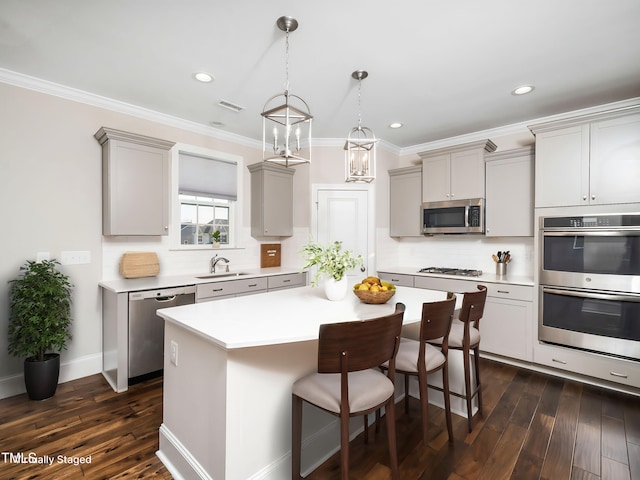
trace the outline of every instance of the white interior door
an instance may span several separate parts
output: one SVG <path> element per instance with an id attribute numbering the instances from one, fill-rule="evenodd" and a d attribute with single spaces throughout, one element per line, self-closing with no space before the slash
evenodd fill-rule
<path id="1" fill-rule="evenodd" d="M 372 259 L 370 254 L 373 250 L 370 214 L 369 197 L 369 190 L 348 188 L 330 187 L 317 187 L 315 196 L 316 210 L 316 219 L 314 236 L 319 244 L 325 245 L 335 241 L 341 241 L 345 249 L 351 250 L 356 254 L 362 255 L 364 262 L 363 268 L 356 269 L 348 273 L 349 283 L 354 284 L 367 275 Z"/>

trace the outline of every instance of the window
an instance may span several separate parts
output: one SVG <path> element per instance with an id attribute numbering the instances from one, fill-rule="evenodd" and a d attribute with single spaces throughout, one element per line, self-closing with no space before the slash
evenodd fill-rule
<path id="1" fill-rule="evenodd" d="M 172 247 L 182 249 L 210 247 L 214 242 L 213 233 L 219 231 L 219 243 L 224 247 L 234 247 L 234 234 L 237 228 L 236 221 L 236 211 L 242 211 L 238 206 L 239 191 L 241 187 L 239 168 L 243 160 L 237 156 L 186 145 L 176 145 L 172 154 L 173 201 L 172 216 L 171 241 Z"/>
<path id="2" fill-rule="evenodd" d="M 216 231 L 220 231 L 219 243 L 222 245 L 229 245 L 229 236 L 230 200 L 182 194 L 179 194 L 180 202 L 181 228 L 180 243 L 184 245 L 201 245 L 214 243 L 212 234 Z"/>

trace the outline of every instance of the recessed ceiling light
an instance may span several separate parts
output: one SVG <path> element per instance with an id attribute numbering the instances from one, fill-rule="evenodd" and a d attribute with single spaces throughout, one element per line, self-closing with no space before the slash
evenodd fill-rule
<path id="1" fill-rule="evenodd" d="M 194 74 L 194 78 L 199 81 L 205 83 L 209 83 L 211 82 L 215 79 L 212 75 L 205 72 L 199 72 Z"/>
<path id="2" fill-rule="evenodd" d="M 389 125 L 390 128 L 395 129 L 401 128 L 403 125 L 402 123 L 398 122 L 394 122 Z"/>
<path id="3" fill-rule="evenodd" d="M 524 95 L 529 93 L 533 91 L 535 87 L 532 85 L 521 85 L 513 90 L 512 93 L 514 95 Z"/>

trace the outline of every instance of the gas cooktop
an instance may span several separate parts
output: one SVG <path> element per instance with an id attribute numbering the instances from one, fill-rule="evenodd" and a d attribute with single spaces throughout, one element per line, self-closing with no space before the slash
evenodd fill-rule
<path id="1" fill-rule="evenodd" d="M 482 270 L 466 269 L 453 268 L 443 267 L 427 267 L 419 270 L 418 273 L 426 273 L 441 274 L 462 276 L 471 277 L 477 277 L 482 275 Z"/>

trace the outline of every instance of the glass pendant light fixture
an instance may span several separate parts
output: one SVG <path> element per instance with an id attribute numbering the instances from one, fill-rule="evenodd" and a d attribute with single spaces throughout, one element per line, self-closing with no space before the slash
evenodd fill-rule
<path id="1" fill-rule="evenodd" d="M 311 156 L 311 126 L 313 117 L 307 104 L 303 99 L 289 92 L 289 33 L 295 31 L 298 27 L 298 22 L 293 17 L 283 16 L 278 19 L 276 23 L 279 29 L 286 33 L 285 63 L 285 86 L 284 93 L 275 95 L 267 100 L 261 114 L 263 118 L 263 161 L 283 165 L 287 167 L 310 162 Z M 303 141 L 307 141 L 308 151 L 308 158 L 304 158 L 301 153 Z"/>
<path id="2" fill-rule="evenodd" d="M 361 126 L 361 113 L 360 109 L 361 95 L 361 84 L 362 80 L 368 77 L 368 72 L 362 70 L 358 70 L 353 72 L 351 76 L 359 82 L 358 89 L 358 126 L 354 128 L 350 131 L 344 147 L 345 151 L 345 168 L 346 182 L 362 182 L 371 183 L 375 178 L 376 148 L 377 139 L 371 129 Z"/>

